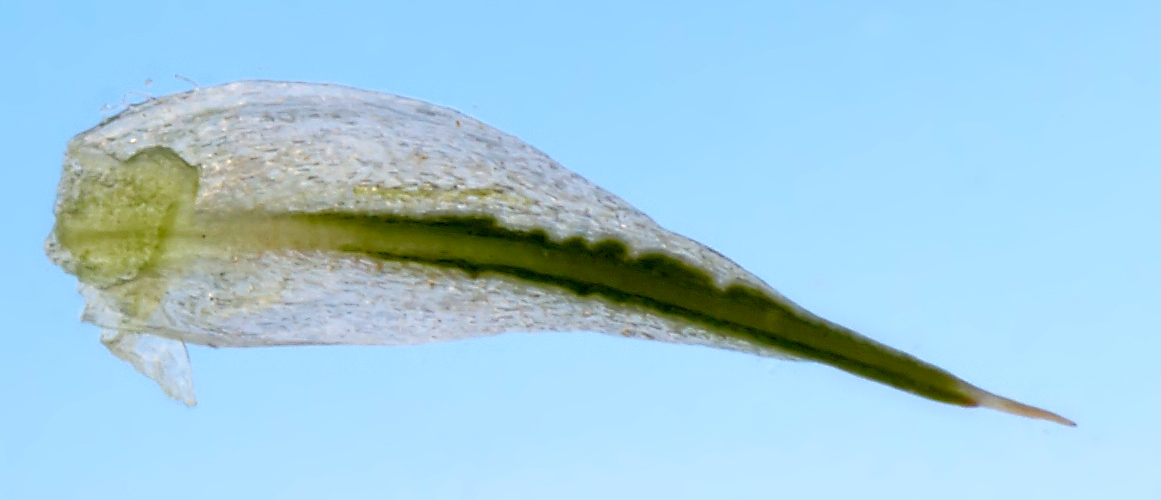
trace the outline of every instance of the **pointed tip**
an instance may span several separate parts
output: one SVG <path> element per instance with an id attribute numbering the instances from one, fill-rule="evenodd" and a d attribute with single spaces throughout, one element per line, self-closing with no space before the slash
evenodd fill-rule
<path id="1" fill-rule="evenodd" d="M 1077 427 L 1076 423 L 1059 415 L 1043 409 L 1002 397 L 973 387 L 972 392 L 978 406 L 989 408 L 1016 415 L 1055 422 L 1070 427 Z"/>

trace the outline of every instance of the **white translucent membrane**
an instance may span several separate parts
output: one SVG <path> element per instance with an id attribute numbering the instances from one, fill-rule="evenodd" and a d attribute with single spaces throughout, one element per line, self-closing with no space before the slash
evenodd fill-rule
<path id="1" fill-rule="evenodd" d="M 331 85 L 272 82 L 240 82 L 155 99 L 132 107 L 70 141 L 58 195 L 58 207 L 81 188 L 86 158 L 104 156 L 121 162 L 151 147 L 167 147 L 200 171 L 195 211 L 202 215 L 264 210 L 273 213 L 348 212 L 366 214 L 488 216 L 512 230 L 542 230 L 558 241 L 578 235 L 593 243 L 611 238 L 626 244 L 632 256 L 658 252 L 707 272 L 720 287 L 739 282 L 781 299 L 776 291 L 715 251 L 666 230 L 627 203 L 568 170 L 528 144 L 458 112 L 407 98 Z M 285 251 L 207 256 L 159 271 L 161 276 L 137 277 L 111 287 L 80 283 L 87 305 L 82 319 L 107 329 L 103 338 L 115 354 L 158 382 L 169 395 L 192 405 L 195 395 L 183 342 L 230 347 L 305 344 L 407 345 L 474 337 L 512 331 L 591 331 L 680 343 L 699 344 L 777 357 L 786 354 L 738 341 L 689 322 L 602 299 L 495 275 L 470 279 L 463 271 L 401 262 L 375 262 L 352 254 Z M 140 318 L 126 304 L 144 289 L 162 291 L 157 307 Z M 52 260 L 72 273 L 75 263 L 51 235 L 46 248 Z"/>

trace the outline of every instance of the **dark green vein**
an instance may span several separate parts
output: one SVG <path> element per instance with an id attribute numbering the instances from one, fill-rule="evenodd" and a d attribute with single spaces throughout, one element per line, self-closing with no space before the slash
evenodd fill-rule
<path id="1" fill-rule="evenodd" d="M 822 319 L 784 305 L 756 289 L 736 284 L 724 290 L 716 287 L 707 273 L 664 255 L 651 254 L 630 258 L 624 243 L 608 240 L 590 244 L 579 237 L 557 242 L 542 231 L 516 231 L 503 228 L 490 218 L 446 217 L 423 219 L 331 213 L 296 216 L 306 218 L 313 224 L 354 228 L 377 234 L 343 246 L 339 250 L 386 260 L 414 262 L 462 270 L 471 278 L 493 274 L 568 291 L 582 297 L 597 296 L 615 303 L 640 307 L 652 312 L 690 321 L 753 345 L 781 350 L 845 370 L 932 399 L 964 406 L 975 406 L 978 402 L 963 388 L 969 385 L 946 371 Z"/>

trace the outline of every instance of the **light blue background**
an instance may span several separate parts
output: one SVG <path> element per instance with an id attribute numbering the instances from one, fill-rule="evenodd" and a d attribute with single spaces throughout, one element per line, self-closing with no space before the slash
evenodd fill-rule
<path id="1" fill-rule="evenodd" d="M 272 2 L 64 3 L 0 1 L 0 125 L 4 334 L 0 366 L 0 498 L 1074 498 L 1161 499 L 1161 263 L 1161 2 L 754 2 L 668 2 L 628 7 L 619 2 L 521 3 Z M 42 257 L 64 145 L 131 90 L 159 95 L 191 88 L 175 72 L 206 86 L 249 78 L 331 82 L 415 97 L 456 108 L 520 137 L 650 214 L 665 226 L 717 248 L 811 310 L 934 362 L 987 389 L 1059 412 L 1081 424 L 1076 428 L 933 403 L 822 366 L 589 334 L 521 334 L 410 348 L 191 349 L 200 405 L 187 410 L 103 349 L 95 327 L 80 323 L 75 281 Z"/>

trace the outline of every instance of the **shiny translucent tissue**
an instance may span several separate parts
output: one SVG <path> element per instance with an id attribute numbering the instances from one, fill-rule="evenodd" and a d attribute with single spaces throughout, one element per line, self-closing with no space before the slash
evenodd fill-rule
<path id="1" fill-rule="evenodd" d="M 818 361 L 936 400 L 967 406 L 984 406 L 1070 424 L 1056 415 L 987 393 L 937 368 L 810 314 L 716 251 L 664 229 L 624 201 L 583 179 L 524 142 L 453 110 L 412 99 L 332 85 L 273 82 L 239 82 L 154 99 L 138 104 L 69 141 L 56 204 L 57 223 L 45 246 L 50 259 L 78 278 L 85 301 L 83 320 L 103 328 L 102 340 L 111 352 L 157 382 L 172 397 L 193 405 L 194 393 L 186 343 L 233 347 L 315 344 L 401 345 L 460 339 L 513 331 L 589 331 Z"/>

